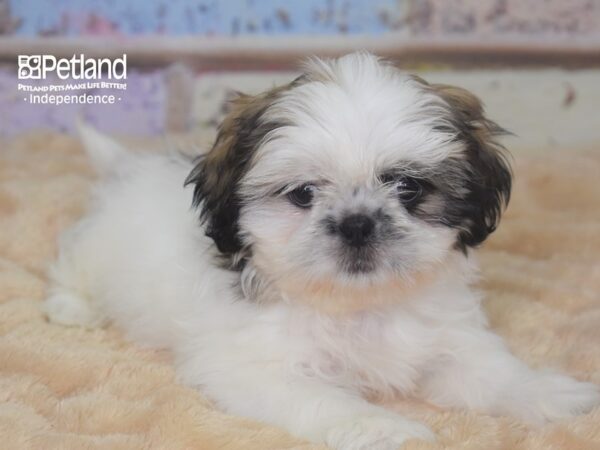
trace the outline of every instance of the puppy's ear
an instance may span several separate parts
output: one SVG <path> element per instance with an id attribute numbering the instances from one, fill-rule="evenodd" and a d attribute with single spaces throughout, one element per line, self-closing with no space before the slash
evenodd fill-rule
<path id="1" fill-rule="evenodd" d="M 200 216 L 206 227 L 206 235 L 213 239 L 219 251 L 225 258 L 228 268 L 241 269 L 244 262 L 244 253 L 249 250 L 244 248 L 240 237 L 238 223 L 240 210 L 242 203 L 238 190 L 240 181 L 249 169 L 253 155 L 267 133 L 280 125 L 271 121 L 266 121 L 263 116 L 267 109 L 277 97 L 282 88 L 276 88 L 261 95 L 255 96 L 239 94 L 232 100 L 228 113 L 219 128 L 215 143 L 210 151 L 199 159 L 186 180 L 185 185 L 194 184 L 193 205 L 200 208 Z"/>
<path id="2" fill-rule="evenodd" d="M 494 122 L 485 117 L 482 105 L 478 98 L 464 89 L 446 85 L 435 84 L 430 86 L 450 107 L 450 120 L 454 128 L 458 133 L 457 139 L 464 141 L 466 152 L 466 166 L 465 181 L 467 193 L 460 208 L 462 217 L 457 246 L 464 251 L 483 242 L 497 227 L 501 214 L 509 201 L 512 181 L 512 173 L 505 148 L 497 142 L 497 138 L 508 133 Z"/>

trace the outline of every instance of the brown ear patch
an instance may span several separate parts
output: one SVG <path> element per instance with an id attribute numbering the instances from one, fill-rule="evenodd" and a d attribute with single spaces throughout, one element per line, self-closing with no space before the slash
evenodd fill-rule
<path id="1" fill-rule="evenodd" d="M 461 115 L 463 118 L 471 120 L 486 120 L 483 111 L 483 107 L 479 99 L 470 92 L 462 88 L 454 86 L 442 84 L 431 84 L 430 87 L 452 107 L 454 113 Z"/>
<path id="2" fill-rule="evenodd" d="M 200 216 L 206 227 L 206 234 L 213 239 L 220 253 L 224 256 L 226 264 L 229 268 L 241 269 L 250 250 L 245 249 L 239 235 L 238 219 L 242 204 L 238 189 L 240 181 L 248 171 L 254 154 L 267 133 L 283 125 L 281 121 L 266 120 L 264 116 L 266 111 L 281 94 L 299 83 L 298 79 L 289 84 L 272 89 L 262 94 L 254 96 L 239 94 L 231 102 L 229 111 L 219 128 L 216 140 L 209 152 L 200 158 L 186 180 L 185 185 L 194 184 L 193 205 L 200 208 Z"/>
<path id="3" fill-rule="evenodd" d="M 416 81 L 422 84 L 424 88 L 438 95 L 448 105 L 448 115 L 447 120 L 452 126 L 452 131 L 457 134 L 456 139 L 464 143 L 465 153 L 465 160 L 452 162 L 461 166 L 453 169 L 455 173 L 461 173 L 461 187 L 466 189 L 466 194 L 460 196 L 446 195 L 446 207 L 445 218 L 450 225 L 459 229 L 457 246 L 464 251 L 483 242 L 497 227 L 501 215 L 509 200 L 512 182 L 512 173 L 506 149 L 497 141 L 498 137 L 509 133 L 485 116 L 482 104 L 478 98 L 467 90 L 458 87 L 440 84 L 430 84 L 415 76 Z"/>

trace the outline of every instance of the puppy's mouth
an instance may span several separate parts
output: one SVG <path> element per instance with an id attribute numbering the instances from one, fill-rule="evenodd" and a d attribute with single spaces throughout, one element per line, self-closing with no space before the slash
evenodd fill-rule
<path id="1" fill-rule="evenodd" d="M 366 275 L 375 272 L 377 268 L 377 252 L 371 248 L 346 248 L 343 255 L 340 259 L 340 267 L 343 272 L 350 275 Z"/>

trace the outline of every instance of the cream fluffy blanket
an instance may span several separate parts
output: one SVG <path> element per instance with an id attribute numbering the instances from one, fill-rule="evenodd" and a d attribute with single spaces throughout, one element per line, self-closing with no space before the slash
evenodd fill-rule
<path id="1" fill-rule="evenodd" d="M 116 329 L 87 331 L 48 324 L 39 308 L 46 289 L 45 268 L 56 252 L 56 235 L 84 212 L 92 174 L 76 140 L 60 135 L 39 133 L 0 143 L 0 449 L 30 449 L 253 449 L 316 448 L 275 428 L 218 412 L 201 394 L 176 383 L 168 354 L 143 349 L 125 341 Z M 517 158 L 515 194 L 498 232 L 487 242 L 480 255 L 487 298 L 486 305 L 492 327 L 504 336 L 515 353 L 532 365 L 557 367 L 579 378 L 600 383 L 600 154 L 578 152 Z M 409 443 L 406 449 L 600 449 L 600 408 L 585 416 L 539 429 L 531 429 L 509 418 L 490 418 L 471 412 L 447 412 L 405 400 L 388 405 L 429 424 L 440 438 L 437 444 Z"/>

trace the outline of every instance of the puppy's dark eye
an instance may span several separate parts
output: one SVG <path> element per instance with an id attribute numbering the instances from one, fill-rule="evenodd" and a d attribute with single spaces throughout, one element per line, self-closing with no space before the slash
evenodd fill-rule
<path id="1" fill-rule="evenodd" d="M 413 178 L 405 176 L 397 176 L 385 175 L 380 178 L 383 183 L 394 187 L 400 200 L 405 204 L 409 204 L 413 203 L 420 198 L 423 192 L 423 188 L 419 181 Z"/>
<path id="2" fill-rule="evenodd" d="M 406 177 L 397 181 L 395 186 L 399 197 L 403 202 L 407 203 L 411 203 L 417 200 L 421 196 L 422 192 L 422 187 L 420 183 L 416 180 L 412 178 Z"/>
<path id="3" fill-rule="evenodd" d="M 311 184 L 305 184 L 289 192 L 287 195 L 288 198 L 291 203 L 301 208 L 310 208 L 314 197 L 315 186 Z"/>

